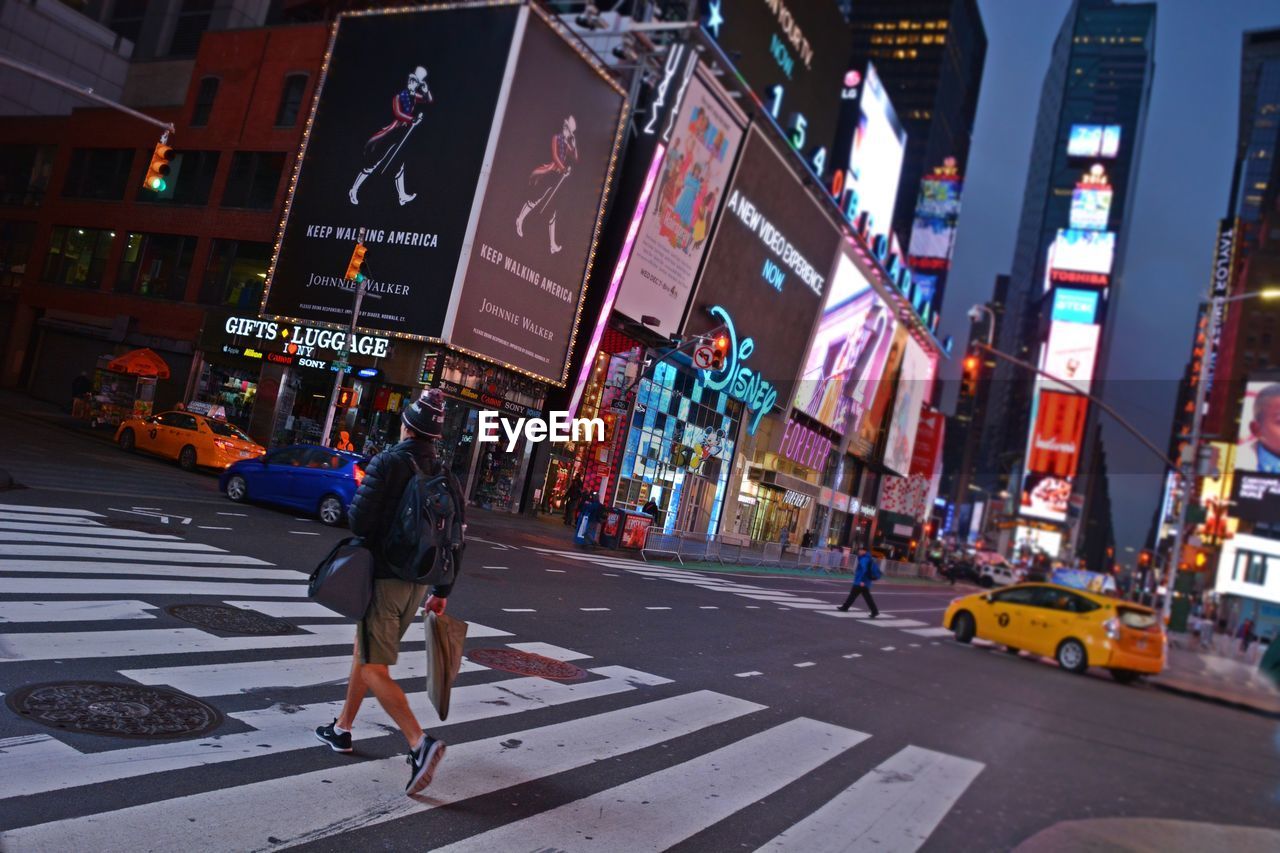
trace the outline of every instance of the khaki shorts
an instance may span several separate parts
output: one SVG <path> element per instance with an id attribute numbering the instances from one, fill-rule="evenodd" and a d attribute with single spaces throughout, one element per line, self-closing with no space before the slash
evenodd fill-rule
<path id="1" fill-rule="evenodd" d="M 428 590 L 428 585 L 416 584 L 398 579 L 380 579 L 375 579 L 373 597 L 365 617 L 358 623 L 356 642 L 363 662 L 371 664 L 392 665 L 397 662 L 400 644 L 403 637 L 413 623 Z"/>

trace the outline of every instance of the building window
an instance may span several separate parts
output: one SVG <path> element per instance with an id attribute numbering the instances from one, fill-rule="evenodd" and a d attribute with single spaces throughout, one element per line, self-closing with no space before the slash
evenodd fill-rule
<path id="1" fill-rule="evenodd" d="M 158 298 L 180 299 L 184 297 L 196 241 L 195 237 L 159 234 L 146 234 L 131 232 L 128 236 L 115 289 L 119 292 Z"/>
<path id="2" fill-rule="evenodd" d="M 195 57 L 202 35 L 209 28 L 214 4 L 213 0 L 182 0 L 170 45 L 169 56 L 176 57 Z"/>
<path id="3" fill-rule="evenodd" d="M 275 123 L 276 127 L 295 127 L 301 108 L 309 74 L 303 73 L 294 73 L 285 76 L 282 92 Z"/>
<path id="4" fill-rule="evenodd" d="M 108 23 L 108 27 L 122 37 L 131 41 L 136 45 L 139 40 L 145 18 L 148 0 L 116 0 L 112 7 L 111 14 Z"/>
<path id="5" fill-rule="evenodd" d="M 204 205 L 208 202 L 219 159 L 219 151 L 183 151 L 176 152 L 171 162 L 171 170 L 165 181 L 165 190 L 157 192 L 140 186 L 136 197 L 139 202 L 156 203 L 168 203 L 180 205 Z"/>
<path id="6" fill-rule="evenodd" d="M 0 221 L 0 291 L 9 288 L 16 288 L 20 286 L 25 273 L 36 226 L 34 222 Z"/>
<path id="7" fill-rule="evenodd" d="M 1239 551 L 1236 557 L 1236 564 L 1233 571 L 1233 579 L 1237 578 L 1242 568 L 1244 573 L 1243 582 L 1252 584 L 1266 585 L 1267 567 L 1268 559 L 1266 555 L 1243 551 Z"/>
<path id="8" fill-rule="evenodd" d="M 53 228 L 48 252 L 42 273 L 43 280 L 61 284 L 96 289 L 101 285 L 104 271 L 112 240 L 117 234 L 113 231 L 58 226 Z"/>
<path id="9" fill-rule="evenodd" d="M 2 145 L 0 149 L 0 205 L 37 206 L 41 203 L 50 178 L 56 146 L 24 145 Z"/>
<path id="10" fill-rule="evenodd" d="M 192 117 L 190 123 L 190 127 L 202 127 L 207 126 L 219 87 L 219 78 L 210 76 L 201 79 L 197 92 Z"/>
<path id="11" fill-rule="evenodd" d="M 263 287 L 271 258 L 272 248 L 271 243 L 217 239 L 213 241 L 209 262 L 200 295 L 200 301 L 205 304 L 225 306 L 247 312 L 256 313 L 260 304 Z"/>
<path id="12" fill-rule="evenodd" d="M 123 198 L 130 174 L 135 153 L 134 149 L 77 148 L 73 150 L 67 175 L 63 186 L 62 195 L 67 198 L 103 200 L 118 200 Z"/>
<path id="13" fill-rule="evenodd" d="M 274 206 L 277 189 L 284 166 L 285 154 L 276 152 L 238 152 L 234 155 L 221 206 L 265 210 Z"/>

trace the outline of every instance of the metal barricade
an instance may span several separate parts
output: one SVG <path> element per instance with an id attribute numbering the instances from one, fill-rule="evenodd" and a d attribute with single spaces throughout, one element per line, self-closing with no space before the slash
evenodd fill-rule
<path id="1" fill-rule="evenodd" d="M 660 532 L 650 528 L 648 532 L 644 546 L 640 551 L 641 558 L 648 563 L 650 555 L 666 555 L 674 558 L 683 565 L 680 552 L 682 541 L 680 534 Z"/>

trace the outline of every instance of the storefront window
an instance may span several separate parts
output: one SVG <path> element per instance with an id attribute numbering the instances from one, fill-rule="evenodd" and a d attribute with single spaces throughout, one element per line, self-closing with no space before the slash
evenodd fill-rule
<path id="1" fill-rule="evenodd" d="M 225 306 L 248 312 L 257 312 L 261 299 L 262 291 L 271 257 L 272 248 L 271 243 L 217 239 L 212 242 L 210 258 L 200 295 L 200 301 L 205 304 Z"/>
<path id="2" fill-rule="evenodd" d="M 53 229 L 42 275 L 43 279 L 55 283 L 95 289 L 100 286 L 112 241 L 117 233 L 112 231 L 58 226 Z"/>
<path id="3" fill-rule="evenodd" d="M 115 292 L 160 298 L 180 299 L 184 297 L 196 242 L 196 237 L 161 234 L 145 234 L 134 232 L 128 235 Z"/>
<path id="4" fill-rule="evenodd" d="M 192 401 L 222 407 L 226 420 L 244 430 L 248 429 L 254 401 L 257 393 L 258 371 L 250 369 L 225 367 L 207 363 L 202 370 L 192 397 Z"/>

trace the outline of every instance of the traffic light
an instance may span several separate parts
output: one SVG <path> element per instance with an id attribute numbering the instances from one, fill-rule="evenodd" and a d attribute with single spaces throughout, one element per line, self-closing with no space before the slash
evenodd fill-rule
<path id="1" fill-rule="evenodd" d="M 345 280 L 359 283 L 364 281 L 364 276 L 362 268 L 367 250 L 363 243 L 358 242 L 355 246 L 344 275 Z"/>
<path id="2" fill-rule="evenodd" d="M 711 365 L 713 370 L 719 370 L 723 369 L 728 354 L 729 346 L 729 339 L 726 334 L 720 333 L 714 339 L 712 345 L 713 351 Z"/>
<path id="3" fill-rule="evenodd" d="M 1150 566 L 1152 562 L 1152 554 L 1150 550 L 1143 549 L 1140 553 L 1138 559 L 1138 563 L 1140 567 L 1145 568 Z"/>
<path id="4" fill-rule="evenodd" d="M 155 145 L 143 184 L 144 188 L 156 192 L 163 192 L 167 186 L 166 177 L 171 171 L 170 162 L 173 157 L 173 149 L 163 141 Z"/>
<path id="5" fill-rule="evenodd" d="M 350 408 L 353 400 L 354 390 L 352 387 L 341 387 L 339 391 L 336 402 L 336 408 Z"/>
<path id="6" fill-rule="evenodd" d="M 980 375 L 981 361 L 976 354 L 970 353 L 963 360 L 963 374 L 961 394 L 968 397 L 976 396 L 978 382 Z"/>
<path id="7" fill-rule="evenodd" d="M 1188 545 L 1184 545 L 1182 551 L 1182 557 L 1179 568 L 1184 571 L 1205 571 L 1210 568 L 1212 553 L 1211 549 Z"/>

